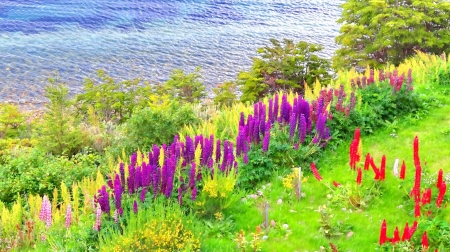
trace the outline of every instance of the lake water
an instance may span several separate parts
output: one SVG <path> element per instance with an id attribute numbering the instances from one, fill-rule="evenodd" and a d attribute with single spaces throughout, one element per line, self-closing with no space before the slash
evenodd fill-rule
<path id="1" fill-rule="evenodd" d="M 338 34 L 339 26 L 335 22 L 339 17 L 341 0 L 300 0 L 296 1 L 268 0 L 109 0 L 0 0 L 0 101 L 12 101 L 22 103 L 42 101 L 46 80 L 56 69 L 60 74 L 61 80 L 70 86 L 71 92 L 80 92 L 83 78 L 95 76 L 95 69 L 104 69 L 110 75 L 119 80 L 139 77 L 153 82 L 166 80 L 171 70 L 178 67 L 192 72 L 196 66 L 202 66 L 202 75 L 206 84 L 211 86 L 224 81 L 235 79 L 239 71 L 248 69 L 258 48 L 269 44 L 269 38 L 301 40 L 322 44 L 325 48 L 322 56 L 330 56 L 336 48 L 334 37 Z"/>

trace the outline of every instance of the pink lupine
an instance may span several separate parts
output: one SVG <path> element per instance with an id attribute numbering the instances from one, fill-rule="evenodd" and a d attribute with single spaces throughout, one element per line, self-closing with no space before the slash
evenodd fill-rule
<path id="1" fill-rule="evenodd" d="M 436 201 L 436 205 L 439 209 L 441 207 L 446 191 L 446 184 L 444 180 L 441 184 L 440 189 L 439 187 L 439 192 L 438 197 Z"/>
<path id="2" fill-rule="evenodd" d="M 98 231 L 100 230 L 101 222 L 101 215 L 102 211 L 100 207 L 97 207 L 95 211 L 96 217 L 95 224 L 94 222 L 93 229 L 94 231 Z"/>
<path id="3" fill-rule="evenodd" d="M 311 167 L 311 171 L 312 171 L 315 178 L 319 181 L 323 179 L 318 172 L 318 171 L 314 162 L 312 162 L 310 166 Z"/>
<path id="4" fill-rule="evenodd" d="M 65 226 L 67 229 L 70 228 L 71 221 L 72 215 L 71 206 L 69 203 L 67 206 L 65 220 Z"/>
<path id="5" fill-rule="evenodd" d="M 52 207 L 47 195 L 44 195 L 42 203 L 41 212 L 40 210 L 39 218 L 45 223 L 47 228 L 49 228 L 52 224 Z"/>
<path id="6" fill-rule="evenodd" d="M 440 188 L 441 184 L 443 180 L 443 171 L 441 168 L 438 173 L 438 177 L 436 185 L 437 188 Z"/>

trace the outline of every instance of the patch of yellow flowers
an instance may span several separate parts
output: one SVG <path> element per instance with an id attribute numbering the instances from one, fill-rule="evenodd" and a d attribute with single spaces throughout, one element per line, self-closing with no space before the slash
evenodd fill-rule
<path id="1" fill-rule="evenodd" d="M 301 173 L 299 170 L 299 168 L 295 168 L 291 169 L 293 170 L 292 172 L 282 179 L 283 186 L 287 189 L 293 189 L 299 179 L 299 173 Z M 307 177 L 303 177 L 302 175 L 302 183 L 308 182 L 307 181 Z"/>
<path id="2" fill-rule="evenodd" d="M 123 236 L 114 249 L 115 252 L 124 251 L 155 251 L 159 252 L 182 251 L 199 251 L 200 247 L 200 242 L 198 238 L 195 238 L 193 233 L 185 228 L 180 218 L 179 218 L 174 215 L 162 220 L 155 220 L 155 219 L 144 225 L 144 227 L 132 235 L 127 237 Z"/>
<path id="3" fill-rule="evenodd" d="M 212 180 L 211 177 L 205 177 L 204 182 L 203 192 L 205 192 L 206 193 L 208 197 L 215 198 L 219 197 L 221 198 L 225 198 L 230 194 L 231 194 L 233 190 L 236 183 L 236 177 L 232 174 L 234 174 L 234 170 L 231 170 L 228 176 L 227 176 L 221 172 L 217 172 Z"/>

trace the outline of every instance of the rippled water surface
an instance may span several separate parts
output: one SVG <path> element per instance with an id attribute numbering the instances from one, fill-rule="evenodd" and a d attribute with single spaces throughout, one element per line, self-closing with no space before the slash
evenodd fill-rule
<path id="1" fill-rule="evenodd" d="M 0 0 L 0 100 L 9 100 L 23 103 L 42 100 L 43 90 L 47 79 L 55 70 L 59 71 L 62 81 L 68 84 L 73 92 L 80 92 L 83 78 L 95 76 L 95 69 L 104 69 L 112 76 L 118 79 L 126 79 L 139 77 L 151 81 L 165 81 L 172 69 L 179 67 L 191 72 L 197 66 L 203 66 L 202 74 L 206 83 L 210 86 L 223 81 L 235 78 L 239 70 L 246 70 L 251 64 L 251 57 L 255 56 L 257 48 L 268 44 L 270 38 L 303 40 L 324 45 L 324 55 L 331 55 L 335 49 L 334 39 L 340 27 L 335 23 L 340 14 L 339 5 L 343 0 L 298 0 L 294 1 L 272 0 L 114 0 Z"/>

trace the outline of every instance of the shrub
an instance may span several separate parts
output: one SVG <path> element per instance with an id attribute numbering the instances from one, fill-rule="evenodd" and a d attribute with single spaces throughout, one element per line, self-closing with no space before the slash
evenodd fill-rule
<path id="1" fill-rule="evenodd" d="M 167 144 L 171 143 L 178 132 L 184 125 L 197 125 L 200 121 L 196 116 L 192 108 L 189 104 L 181 105 L 178 102 L 174 101 L 166 106 L 158 107 L 147 107 L 135 112 L 129 120 L 124 126 L 123 133 L 123 139 L 118 140 L 119 152 L 123 147 L 128 154 L 139 149 L 148 150 L 155 144 L 160 145 L 164 143 Z"/>
<path id="2" fill-rule="evenodd" d="M 48 156 L 37 148 L 30 151 L 23 150 L 18 156 L 8 155 L 5 158 L 5 163 L 0 165 L 0 175 L 2 179 L 0 182 L 0 201 L 8 203 L 13 201 L 18 194 L 37 194 L 42 195 L 47 194 L 51 196 L 54 188 L 59 186 L 63 180 L 68 186 L 74 182 L 79 181 L 83 178 L 95 175 L 97 171 L 97 164 L 99 163 L 100 157 L 93 154 L 79 154 L 75 155 L 71 158 L 63 157 Z"/>
<path id="3" fill-rule="evenodd" d="M 4 138 L 8 136 L 17 136 L 18 134 L 18 129 L 24 122 L 24 116 L 16 105 L 14 105 L 6 103 L 0 103 L 0 138 Z"/>
<path id="4" fill-rule="evenodd" d="M 196 71 L 189 74 L 185 74 L 183 70 L 177 69 L 173 70 L 169 78 L 162 86 L 163 91 L 167 93 L 171 98 L 176 100 L 182 103 L 196 103 L 200 102 L 202 98 L 206 97 L 205 86 L 201 79 L 200 73 L 201 68 L 197 67 Z"/>

